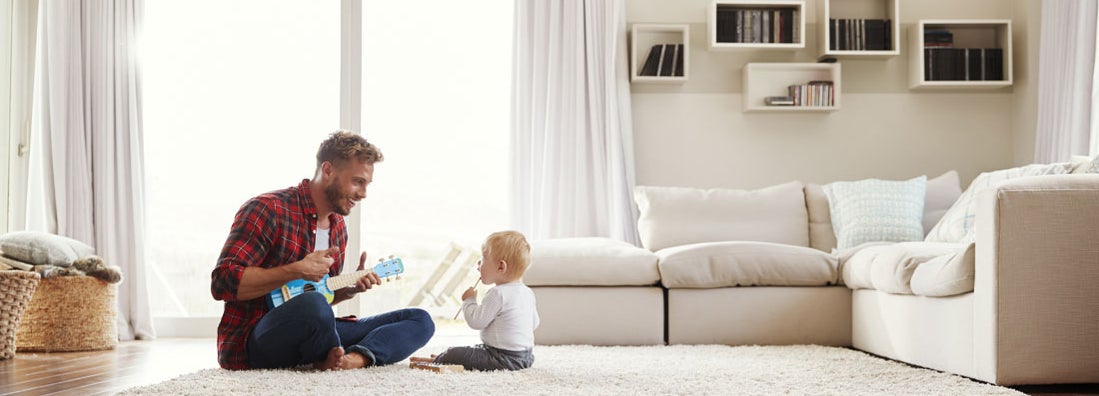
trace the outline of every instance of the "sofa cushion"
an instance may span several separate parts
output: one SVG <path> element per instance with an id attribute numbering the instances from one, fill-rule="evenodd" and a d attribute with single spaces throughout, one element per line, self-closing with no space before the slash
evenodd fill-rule
<path id="1" fill-rule="evenodd" d="M 863 245 L 849 251 L 838 254 L 839 266 L 844 284 L 853 289 L 872 289 L 895 294 L 912 294 L 911 281 L 913 274 L 919 266 L 940 256 L 955 254 L 966 249 L 965 244 L 921 242 L 904 242 L 891 244 L 871 244 Z"/>
<path id="2" fill-rule="evenodd" d="M 738 286 L 820 286 L 836 284 L 838 278 L 837 261 L 833 256 L 811 248 L 764 242 L 733 241 L 694 244 L 669 248 L 658 251 L 661 282 L 666 288 L 714 288 Z"/>
<path id="3" fill-rule="evenodd" d="M 18 231 L 0 235 L 0 248 L 7 256 L 19 261 L 36 265 L 48 264 L 58 266 L 69 266 L 76 259 L 95 253 L 93 247 L 74 239 L 49 233 L 33 231 Z"/>
<path id="4" fill-rule="evenodd" d="M 622 286 L 655 285 L 659 282 L 660 277 L 657 267 L 657 256 L 651 252 L 625 242 L 604 238 L 566 238 L 531 241 L 531 264 L 522 278 L 527 286 Z"/>
<path id="5" fill-rule="evenodd" d="M 816 249 L 829 252 L 836 248 L 836 238 L 832 225 L 828 199 L 821 185 L 811 183 L 806 185 L 805 190 L 809 221 L 810 241 L 810 246 Z M 962 193 L 959 177 L 956 171 L 952 170 L 927 181 L 922 224 L 925 234 L 931 230 Z"/>
<path id="6" fill-rule="evenodd" d="M 836 236 L 838 249 L 846 249 L 866 242 L 883 241 L 899 242 L 923 240 L 922 220 L 927 179 L 924 175 L 905 181 L 895 181 L 872 179 L 849 182 L 837 182 L 824 186 L 824 191 L 828 197 L 832 223 Z"/>
<path id="7" fill-rule="evenodd" d="M 1076 167 L 1070 162 L 1051 164 L 1034 164 L 1021 167 L 982 173 L 976 178 L 951 207 L 935 227 L 926 235 L 926 241 L 935 242 L 969 243 L 974 241 L 975 237 L 973 226 L 975 222 L 976 198 L 980 191 L 1002 181 L 1019 177 L 1064 174 L 1070 173 Z"/>
<path id="8" fill-rule="evenodd" d="M 975 267 L 975 245 L 971 243 L 963 249 L 936 257 L 918 266 L 913 273 L 910 284 L 913 294 L 922 296 L 935 297 L 943 297 L 966 293 L 974 291 Z"/>
<path id="9" fill-rule="evenodd" d="M 639 232 L 644 247 L 653 251 L 671 247 L 696 243 L 726 241 L 755 241 L 781 243 L 798 246 L 808 246 L 808 223 L 803 186 L 800 182 L 790 182 L 784 184 L 753 190 L 709 189 L 637 186 L 635 195 L 640 213 L 638 224 Z"/>

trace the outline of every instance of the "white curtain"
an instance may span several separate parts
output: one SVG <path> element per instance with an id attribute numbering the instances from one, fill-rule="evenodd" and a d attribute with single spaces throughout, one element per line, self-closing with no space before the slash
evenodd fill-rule
<path id="1" fill-rule="evenodd" d="M 10 20 L 3 21 L 8 25 L 0 28 L 6 30 L 4 36 L 10 39 L 11 62 L 10 76 L 2 76 L 10 81 L 10 95 L 7 109 L 3 109 L 8 115 L 6 128 L 0 129 L 10 131 L 8 141 L 12 149 L 7 152 L 11 157 L 8 163 L 10 167 L 6 175 L 8 182 L 6 193 L 0 199 L 7 199 L 7 224 L 0 224 L 0 230 L 16 231 L 25 229 L 27 204 L 26 197 L 29 169 L 30 120 L 32 116 L 36 36 L 38 9 L 38 0 L 15 0 L 10 3 Z"/>
<path id="2" fill-rule="evenodd" d="M 1068 161 L 1072 155 L 1088 154 L 1091 143 L 1092 128 L 1099 125 L 1099 119 L 1093 120 L 1097 115 L 1093 110 L 1096 40 L 1096 0 L 1060 0 L 1042 2 L 1039 69 L 1037 128 L 1035 150 L 1035 162 L 1047 163 Z"/>
<path id="3" fill-rule="evenodd" d="M 513 180 L 512 215 L 516 228 L 532 239 L 567 237 L 604 236 L 637 244 L 636 211 L 633 203 L 634 163 L 626 47 L 625 0 L 521 0 L 516 3 L 514 65 L 513 76 L 512 147 Z"/>
<path id="4" fill-rule="evenodd" d="M 43 0 L 40 9 L 39 43 L 40 121 L 46 224 L 50 231 L 89 243 L 107 263 L 120 266 L 124 276 L 119 293 L 119 335 L 122 340 L 154 338 L 145 280 L 144 186 L 140 89 L 140 73 L 137 61 L 137 39 L 141 26 L 143 0 Z"/>

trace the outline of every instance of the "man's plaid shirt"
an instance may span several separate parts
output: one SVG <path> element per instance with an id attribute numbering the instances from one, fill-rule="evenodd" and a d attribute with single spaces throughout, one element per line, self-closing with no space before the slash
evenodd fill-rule
<path id="1" fill-rule="evenodd" d="M 244 203 L 236 215 L 228 238 L 212 273 L 211 293 L 215 299 L 225 301 L 224 312 L 218 328 L 218 356 L 221 367 L 228 369 L 249 369 L 246 346 L 249 334 L 268 309 L 265 296 L 247 300 L 237 300 L 237 293 L 242 275 L 246 267 L 253 266 L 272 268 L 299 261 L 314 250 L 317 210 L 310 196 L 309 179 L 305 179 L 297 186 L 260 195 Z M 340 251 L 329 271 L 329 275 L 338 275 L 342 269 L 343 258 L 347 240 L 346 227 L 342 216 L 334 213 L 329 215 L 330 227 L 329 246 L 340 246 Z"/>

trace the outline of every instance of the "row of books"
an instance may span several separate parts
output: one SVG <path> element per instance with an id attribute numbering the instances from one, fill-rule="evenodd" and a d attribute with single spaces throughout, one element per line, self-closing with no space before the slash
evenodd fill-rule
<path id="1" fill-rule="evenodd" d="M 953 34 L 949 30 L 941 29 L 928 29 L 924 31 L 924 47 L 953 47 Z"/>
<path id="2" fill-rule="evenodd" d="M 868 51 L 879 50 L 892 50 L 892 21 L 888 19 L 829 19 L 830 39 L 829 46 L 831 50 L 864 50 Z"/>
<path id="3" fill-rule="evenodd" d="M 806 84 L 794 85 L 788 86 L 788 96 L 772 96 L 764 98 L 765 104 L 769 106 L 797 106 L 828 107 L 834 105 L 834 85 L 832 81 L 811 81 Z"/>
<path id="4" fill-rule="evenodd" d="M 684 44 L 657 44 L 652 47 L 643 66 L 640 71 L 639 75 L 644 76 L 684 76 L 683 66 Z"/>
<path id="5" fill-rule="evenodd" d="M 795 43 L 800 36 L 799 11 L 795 8 L 749 8 L 719 7 L 716 16 L 716 40 L 720 43 Z"/>
<path id="6" fill-rule="evenodd" d="M 924 81 L 1004 81 L 1003 58 L 1003 50 L 999 48 L 960 48 L 935 47 L 924 49 Z"/>

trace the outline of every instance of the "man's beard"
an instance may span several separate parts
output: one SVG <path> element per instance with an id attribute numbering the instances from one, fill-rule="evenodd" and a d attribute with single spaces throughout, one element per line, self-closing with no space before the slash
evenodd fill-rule
<path id="1" fill-rule="evenodd" d="M 348 216 L 350 213 L 350 209 L 345 209 L 342 205 L 342 201 L 346 199 L 350 200 L 350 196 L 342 194 L 338 187 L 338 179 L 334 179 L 332 184 L 325 188 L 324 192 L 330 206 L 333 211 L 343 216 Z"/>

